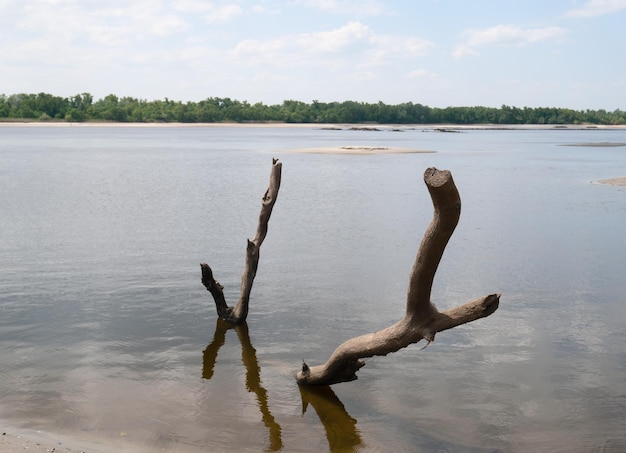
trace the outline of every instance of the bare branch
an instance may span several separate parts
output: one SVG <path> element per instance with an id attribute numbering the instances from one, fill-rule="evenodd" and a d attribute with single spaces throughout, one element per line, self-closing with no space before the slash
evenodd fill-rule
<path id="1" fill-rule="evenodd" d="M 365 364 L 361 359 L 378 355 L 386 355 L 424 339 L 429 343 L 435 340 L 435 333 L 488 316 L 498 309 L 500 294 L 492 294 L 440 313 L 430 301 L 431 290 L 435 274 L 446 246 L 459 220 L 461 204 L 459 195 L 450 172 L 430 168 L 425 171 L 424 180 L 430 193 L 434 208 L 433 218 L 422 239 L 410 276 L 405 315 L 403 319 L 388 328 L 372 333 L 350 339 L 339 346 L 324 365 L 310 367 L 305 364 L 296 376 L 297 383 L 312 385 L 328 385 L 357 379 L 356 372 Z"/>
<path id="2" fill-rule="evenodd" d="M 267 234 L 269 221 L 273 207 L 277 199 L 280 186 L 282 165 L 277 159 L 273 159 L 269 185 L 262 199 L 262 204 L 256 233 L 253 239 L 247 241 L 245 265 L 241 280 L 241 287 L 240 296 L 235 306 L 231 308 L 227 306 L 223 292 L 223 288 L 213 277 L 213 273 L 208 264 L 201 263 L 202 282 L 213 297 L 219 317 L 233 324 L 239 324 L 245 321 L 248 313 L 250 296 L 254 279 L 258 268 L 260 248 Z"/>

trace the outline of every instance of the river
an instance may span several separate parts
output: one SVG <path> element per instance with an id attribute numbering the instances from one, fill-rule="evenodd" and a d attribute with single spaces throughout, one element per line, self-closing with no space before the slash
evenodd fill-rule
<path id="1" fill-rule="evenodd" d="M 1 126 L 0 133 L 0 418 L 5 425 L 91 438 L 121 449 L 175 452 L 226 451 L 423 451 L 427 452 L 626 451 L 624 420 L 626 413 L 626 188 L 591 182 L 626 175 L 626 146 L 567 146 L 626 142 L 626 130 L 472 130 L 441 134 L 421 127 L 364 131 L 274 127 Z M 460 222 L 446 250 L 433 285 L 433 302 L 442 310 L 494 292 L 502 293 L 499 310 L 492 316 L 439 334 L 427 350 L 416 344 L 388 356 L 368 359 L 357 380 L 320 390 L 300 389 L 292 378 L 304 359 L 309 365 L 322 364 L 339 344 L 354 336 L 384 328 L 403 317 L 409 272 L 423 233 L 432 217 L 432 205 L 421 175 L 432 166 L 452 171 L 463 204 Z M 200 281 L 200 262 L 210 263 L 231 304 L 237 299 L 246 243 L 254 234 L 262 196 L 267 186 L 273 156 L 283 162 L 283 182 L 262 249 L 247 325 L 235 330 L 217 322 L 214 303 Z M 437 153 L 363 155 L 290 153 L 297 148 L 340 145 L 416 147 Z"/>

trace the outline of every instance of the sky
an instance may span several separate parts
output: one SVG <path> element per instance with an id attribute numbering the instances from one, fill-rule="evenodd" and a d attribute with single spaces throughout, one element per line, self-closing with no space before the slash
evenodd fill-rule
<path id="1" fill-rule="evenodd" d="M 350 101 L 393 104 L 412 102 L 434 107 L 473 106 L 559 107 L 580 110 L 626 110 L 626 0 L 188 0 L 0 0 L 0 95 L 43 92 L 65 97 L 87 92 L 99 99 L 111 94 L 149 100 L 166 99 L 187 102 L 214 97 L 229 98 L 252 103 L 279 104 L 286 100 L 333 102 Z"/>

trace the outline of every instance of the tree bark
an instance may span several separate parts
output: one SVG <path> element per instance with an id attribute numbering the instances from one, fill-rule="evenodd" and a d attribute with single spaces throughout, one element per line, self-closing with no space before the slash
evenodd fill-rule
<path id="1" fill-rule="evenodd" d="M 211 294 L 215 302 L 217 313 L 220 318 L 233 324 L 242 324 L 246 319 L 248 314 L 250 295 L 254 279 L 258 268 L 260 248 L 267 234 L 269 220 L 280 189 L 282 163 L 273 158 L 269 185 L 262 200 L 262 204 L 256 233 L 254 238 L 247 241 L 245 265 L 241 280 L 240 297 L 234 307 L 228 307 L 223 292 L 223 286 L 214 279 L 212 270 L 207 263 L 201 263 L 202 283 Z"/>
<path id="2" fill-rule="evenodd" d="M 405 314 L 404 318 L 395 324 L 380 331 L 353 338 L 340 345 L 333 353 L 324 365 L 310 367 L 304 362 L 301 371 L 297 373 L 296 379 L 299 384 L 315 385 L 328 385 L 357 379 L 356 373 L 365 363 L 360 359 L 379 355 L 383 356 L 424 339 L 429 343 L 435 340 L 435 333 L 491 315 L 498 307 L 501 294 L 493 294 L 482 297 L 455 308 L 441 312 L 431 303 L 430 298 L 434 277 L 446 246 L 459 220 L 461 207 L 460 197 L 450 172 L 429 168 L 424 175 L 424 180 L 429 191 L 434 208 L 434 216 L 423 237 L 410 275 Z"/>

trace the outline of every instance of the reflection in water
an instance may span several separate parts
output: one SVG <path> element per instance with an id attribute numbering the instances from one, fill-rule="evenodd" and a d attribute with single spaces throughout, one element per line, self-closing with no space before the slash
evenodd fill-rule
<path id="1" fill-rule="evenodd" d="M 357 420 L 351 417 L 347 412 L 343 404 L 329 386 L 318 387 L 304 386 L 299 385 L 302 399 L 302 413 L 304 414 L 309 404 L 314 408 L 324 427 L 331 452 L 341 452 L 357 450 L 362 444 L 360 434 L 356 427 Z"/>
<path id="2" fill-rule="evenodd" d="M 218 352 L 221 347 L 225 342 L 225 336 L 228 329 L 233 328 L 236 332 L 242 347 L 242 361 L 246 369 L 246 388 L 251 392 L 255 393 L 264 424 L 269 430 L 270 443 L 269 451 L 277 451 L 281 450 L 283 446 L 281 434 L 281 427 L 275 420 L 269 409 L 267 399 L 267 392 L 261 384 L 260 369 L 256 355 L 256 351 L 251 343 L 246 322 L 236 326 L 234 326 L 220 319 L 217 319 L 216 327 L 214 337 L 212 341 L 203 352 L 203 364 L 202 377 L 210 380 L 214 372 L 214 368 Z"/>
<path id="3" fill-rule="evenodd" d="M 283 447 L 280 425 L 275 420 L 269 408 L 266 388 L 261 385 L 260 368 L 256 355 L 256 351 L 251 343 L 247 323 L 235 326 L 218 318 L 213 339 L 203 352 L 203 362 L 202 377 L 207 380 L 212 378 L 218 352 L 225 342 L 227 330 L 234 329 L 242 346 L 242 361 L 246 369 L 246 388 L 255 394 L 264 425 L 268 428 L 270 440 L 269 451 L 280 451 Z M 331 452 L 353 451 L 362 445 L 360 434 L 356 427 L 357 421 L 348 414 L 343 404 L 330 387 L 317 387 L 299 386 L 302 400 L 302 414 L 304 414 L 309 404 L 313 407 L 324 427 Z"/>

